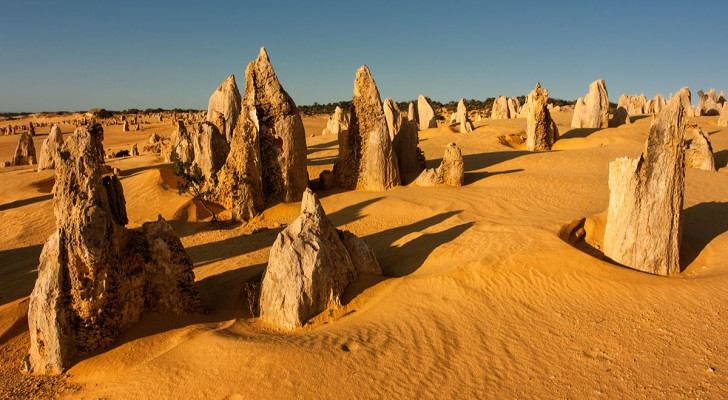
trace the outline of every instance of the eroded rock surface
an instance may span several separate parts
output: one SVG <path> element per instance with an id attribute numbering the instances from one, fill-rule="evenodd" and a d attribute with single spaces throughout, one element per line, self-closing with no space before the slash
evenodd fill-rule
<path id="1" fill-rule="evenodd" d="M 223 135 L 229 143 L 239 116 L 241 110 L 241 96 L 233 74 L 231 74 L 213 93 L 209 99 L 206 120 L 213 123 Z"/>
<path id="2" fill-rule="evenodd" d="M 419 127 L 420 130 L 424 130 L 437 127 L 436 117 L 435 113 L 434 106 L 429 98 L 419 94 L 417 104 L 417 115 Z"/>
<path id="3" fill-rule="evenodd" d="M 533 151 L 549 151 L 558 137 L 558 129 L 556 124 L 551 117 L 548 107 L 548 90 L 542 87 L 538 82 L 535 89 L 529 93 L 525 107 L 528 109 L 527 120 L 527 139 L 526 141 L 528 150 Z"/>
<path id="4" fill-rule="evenodd" d="M 652 122 L 645 150 L 639 159 L 620 158 L 610 163 L 609 185 L 610 193 L 609 205 L 604 237 L 604 255 L 619 263 L 646 272 L 665 276 L 680 273 L 679 259 L 685 174 L 684 115 L 682 101 L 679 96 L 672 98 L 665 109 Z"/>
<path id="5" fill-rule="evenodd" d="M 57 161 L 60 155 L 60 150 L 63 143 L 62 133 L 59 127 L 54 124 L 51 128 L 49 135 L 44 141 L 42 145 L 40 155 L 38 161 L 38 171 L 49 169 L 54 169 Z"/>
<path id="6" fill-rule="evenodd" d="M 262 319 L 281 328 L 290 329 L 302 326 L 311 318 L 329 308 L 339 308 L 345 289 L 363 273 L 381 274 L 382 272 L 373 251 L 363 240 L 348 232 L 336 229 L 326 216 L 320 202 L 309 188 L 303 194 L 300 216 L 278 235 L 271 249 L 267 268 L 262 279 L 260 301 L 260 315 Z"/>
<path id="7" fill-rule="evenodd" d="M 196 134 L 192 136 L 193 158 L 195 164 L 199 166 L 205 176 L 210 180 L 220 170 L 225 163 L 230 151 L 230 146 L 225 137 L 218 129 L 216 125 L 206 121 L 198 124 Z"/>
<path id="8" fill-rule="evenodd" d="M 583 100 L 579 99 L 575 108 L 571 126 L 574 128 L 607 128 L 609 123 L 609 101 L 604 79 L 600 79 L 590 84 L 589 91 Z"/>
<path id="9" fill-rule="evenodd" d="M 686 137 L 689 142 L 685 155 L 686 166 L 688 167 L 710 171 L 716 171 L 713 150 L 708 135 L 703 132 L 697 125 L 693 125 L 691 130 L 691 134 Z"/>
<path id="10" fill-rule="evenodd" d="M 451 143 L 446 146 L 445 154 L 441 163 L 437 168 L 425 169 L 416 180 L 416 184 L 420 186 L 432 186 L 445 184 L 458 187 L 464 185 L 464 164 L 461 150 L 455 143 Z"/>
<path id="11" fill-rule="evenodd" d="M 38 277 L 30 299 L 28 318 L 30 334 L 30 349 L 22 364 L 22 370 L 27 373 L 52 375 L 61 373 L 83 355 L 108 347 L 127 327 L 138 321 L 144 311 L 149 310 L 179 314 L 198 310 L 200 305 L 194 285 L 193 264 L 172 228 L 160 217 L 158 221 L 144 224 L 140 231 L 126 229 L 127 218 L 122 186 L 116 175 L 103 176 L 103 128 L 97 123 L 88 129 L 80 128 L 64 142 L 56 169 L 56 182 L 54 188 L 54 207 L 57 230 L 48 239 L 41 254 Z"/>
<path id="12" fill-rule="evenodd" d="M 33 140 L 31 135 L 27 133 L 22 133 L 20 137 L 11 163 L 13 166 L 26 165 L 31 165 L 37 163 L 36 154 Z"/>

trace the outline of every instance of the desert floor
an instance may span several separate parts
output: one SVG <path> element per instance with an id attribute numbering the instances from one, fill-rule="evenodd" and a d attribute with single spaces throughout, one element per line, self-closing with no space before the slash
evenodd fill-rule
<path id="1" fill-rule="evenodd" d="M 27 166 L 0 170 L 0 397 L 51 396 L 94 399 L 227 398 L 723 398 L 728 396 L 728 130 L 716 127 L 717 117 L 692 118 L 710 135 L 719 171 L 687 170 L 681 276 L 670 278 L 657 277 L 611 264 L 581 252 L 559 238 L 558 230 L 575 219 L 587 217 L 590 237 L 597 243 L 608 203 L 608 163 L 619 156 L 637 157 L 644 147 L 651 116 L 636 117 L 632 125 L 600 130 L 569 128 L 571 112 L 554 113 L 562 137 L 551 152 L 534 153 L 501 144 L 498 136 L 525 132 L 526 120 L 479 120 L 472 135 L 455 133 L 446 125 L 419 133 L 430 167 L 438 165 L 447 143 L 455 141 L 463 150 L 467 182 L 463 188 L 402 186 L 386 192 L 319 191 L 323 206 L 334 223 L 365 238 L 374 249 L 386 276 L 381 278 L 365 277 L 348 289 L 345 307 L 324 313 L 303 329 L 280 333 L 251 318 L 242 285 L 265 267 L 270 247 L 281 229 L 299 214 L 299 204 L 277 204 L 249 224 L 211 223 L 201 207 L 177 193 L 170 165 L 154 154 L 109 161 L 121 170 L 130 224 L 134 228 L 161 215 L 172 222 L 195 263 L 196 282 L 210 314 L 182 317 L 148 314 L 110 349 L 84 359 L 59 378 L 24 377 L 17 371 L 28 346 L 26 310 L 42 245 L 55 228 L 51 192 L 55 171 L 36 172 Z M 306 117 L 309 170 L 311 179 L 333 164 L 337 151 L 336 137 L 320 135 L 326 119 Z M 152 131 L 168 137 L 173 128 L 167 123 L 145 125 L 142 132 L 121 133 L 121 125 L 106 128 L 105 147 L 117 150 L 138 142 L 140 150 Z M 0 136 L 0 160 L 10 160 L 19 136 Z M 38 153 L 49 128 L 40 128 L 34 142 Z M 72 132 L 71 126 L 61 126 L 64 133 Z"/>

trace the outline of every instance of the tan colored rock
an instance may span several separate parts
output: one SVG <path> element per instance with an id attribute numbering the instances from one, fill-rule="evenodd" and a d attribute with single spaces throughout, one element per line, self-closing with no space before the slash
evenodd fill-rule
<path id="1" fill-rule="evenodd" d="M 666 102 L 662 94 L 657 94 L 654 98 L 648 101 L 645 107 L 645 114 L 656 114 L 660 113 L 665 106 Z"/>
<path id="2" fill-rule="evenodd" d="M 386 98 L 383 105 L 383 108 L 388 130 L 390 136 L 390 140 L 394 140 L 394 137 L 398 131 L 399 132 L 403 119 L 397 107 L 396 103 L 390 98 Z"/>
<path id="3" fill-rule="evenodd" d="M 271 249 L 267 268 L 262 279 L 260 301 L 260 315 L 262 320 L 284 329 L 293 329 L 302 326 L 311 318 L 329 308 L 337 308 L 341 306 L 341 299 L 347 287 L 358 279 L 363 272 L 381 275 L 382 271 L 372 250 L 363 240 L 348 232 L 336 229 L 326 216 L 319 201 L 309 188 L 303 194 L 300 216 L 278 235 Z"/>
<path id="4" fill-rule="evenodd" d="M 63 143 L 63 137 L 60 128 L 54 124 L 51 128 L 49 135 L 44 141 L 42 145 L 40 155 L 38 161 L 38 172 L 47 169 L 54 169 L 57 161 L 60 156 L 60 150 Z"/>
<path id="5" fill-rule="evenodd" d="M 435 113 L 434 106 L 429 98 L 423 95 L 419 95 L 417 105 L 417 115 L 419 127 L 420 130 L 424 130 L 437 127 L 436 117 Z"/>
<path id="6" fill-rule="evenodd" d="M 170 162 L 172 159 L 172 154 L 176 154 L 179 159 L 183 162 L 192 162 L 194 159 L 194 147 L 191 136 L 182 121 L 176 121 L 176 128 L 173 132 L 170 138 L 170 143 L 165 153 L 165 161 Z"/>
<path id="7" fill-rule="evenodd" d="M 620 158 L 610 163 L 609 187 L 610 191 L 609 205 L 604 237 L 604 254 L 615 262 L 646 272 L 665 276 L 680 273 L 679 258 L 685 173 L 685 148 L 684 144 L 685 118 L 681 100 L 678 96 L 671 99 L 666 108 L 653 120 L 645 150 L 639 159 Z"/>
<path id="8" fill-rule="evenodd" d="M 301 117 L 293 100 L 282 87 L 274 71 L 265 48 L 261 48 L 257 59 L 247 65 L 245 76 L 246 85 L 243 100 L 243 108 L 249 110 L 251 121 L 257 126 L 264 204 L 274 204 L 278 202 L 299 202 L 303 192 L 308 186 L 307 153 L 305 132 Z"/>
<path id="9" fill-rule="evenodd" d="M 508 106 L 508 101 L 505 96 L 501 96 L 496 98 L 493 104 L 491 114 L 491 119 L 510 119 L 510 112 Z"/>
<path id="10" fill-rule="evenodd" d="M 697 125 L 694 125 L 691 130 L 691 137 L 685 153 L 685 162 L 687 167 L 711 171 L 716 171 L 713 150 L 708 135 L 703 132 Z"/>
<path id="11" fill-rule="evenodd" d="M 125 120 L 123 123 L 122 128 L 122 132 L 128 132 L 130 131 L 129 122 Z"/>
<path id="12" fill-rule="evenodd" d="M 393 145 L 399 168 L 400 179 L 403 184 L 407 184 L 417 178 L 425 168 L 426 162 L 424 152 L 418 147 L 419 141 L 417 125 L 413 121 L 405 120 L 401 120 L 399 131 L 395 135 Z"/>
<path id="13" fill-rule="evenodd" d="M 338 106 L 337 106 L 332 116 L 330 116 L 327 122 L 327 127 L 322 131 L 322 135 L 335 135 L 338 137 L 340 131 L 348 129 L 349 120 L 347 114 Z"/>
<path id="14" fill-rule="evenodd" d="M 264 211 L 263 190 L 263 185 L 260 173 L 260 163 L 257 137 L 258 133 L 255 123 L 249 116 L 255 112 L 245 109 L 238 120 L 238 124 L 232 138 L 229 154 L 224 165 L 217 175 L 219 183 L 215 189 L 215 197 L 222 206 L 231 211 L 233 220 L 249 220 Z"/>
<path id="15" fill-rule="evenodd" d="M 417 114 L 416 104 L 412 102 L 410 102 L 408 108 L 408 115 L 407 117 L 409 121 L 413 121 L 414 122 L 419 126 L 419 122 Z"/>
<path id="16" fill-rule="evenodd" d="M 139 154 L 138 146 L 137 143 L 134 143 L 131 148 L 130 152 L 131 156 L 138 156 Z"/>
<path id="17" fill-rule="evenodd" d="M 519 113 L 521 106 L 519 100 L 516 98 L 508 98 L 507 102 L 508 106 L 509 114 L 508 112 L 509 118 L 515 119 Z"/>
<path id="18" fill-rule="evenodd" d="M 699 103 L 697 107 L 696 115 L 701 116 L 705 115 L 708 116 L 712 116 L 719 115 L 725 99 L 719 97 L 715 89 L 711 88 L 709 92 L 705 93 L 701 90 L 698 91 Z"/>
<path id="19" fill-rule="evenodd" d="M 375 190 L 386 190 L 400 184 L 399 167 L 387 126 L 382 103 L 376 85 L 367 66 L 362 66 L 357 72 L 354 87 L 349 129 L 342 132 L 339 137 L 339 154 L 333 169 L 334 180 L 339 187 L 350 189 Z"/>
<path id="20" fill-rule="evenodd" d="M 691 101 L 691 93 L 688 87 L 683 87 L 674 95 L 680 98 L 680 102 L 684 111 L 685 115 L 688 117 L 695 117 L 695 111 L 692 106 Z"/>
<path id="21" fill-rule="evenodd" d="M 464 99 L 460 99 L 458 103 L 455 121 L 459 124 L 459 133 L 470 133 L 474 130 L 472 122 L 470 121 Z"/>
<path id="22" fill-rule="evenodd" d="M 15 153 L 11 163 L 13 166 L 26 165 L 31 165 L 36 163 L 36 154 L 33 141 L 31 135 L 27 133 L 22 133 L 19 139 L 18 144 L 16 147 Z"/>
<path id="23" fill-rule="evenodd" d="M 425 169 L 416 180 L 416 184 L 420 186 L 432 186 L 445 184 L 458 187 L 464 185 L 464 164 L 461 151 L 455 143 L 451 143 L 446 146 L 446 150 L 441 164 L 436 168 Z"/>
<path id="24" fill-rule="evenodd" d="M 609 123 L 609 101 L 604 79 L 600 79 L 591 83 L 587 94 L 582 103 L 577 101 L 571 126 L 574 128 L 607 128 Z"/>
<path id="25" fill-rule="evenodd" d="M 559 136 L 557 125 L 551 117 L 548 107 L 548 90 L 540 86 L 540 82 L 538 82 L 534 90 L 529 93 L 525 107 L 528 109 L 526 134 L 527 132 L 527 148 L 531 151 L 549 151 Z"/>
<path id="26" fill-rule="evenodd" d="M 728 127 L 728 102 L 725 102 L 722 107 L 721 110 L 720 115 L 717 122 L 718 126 L 723 127 Z"/>
<path id="27" fill-rule="evenodd" d="M 127 230 L 124 226 L 127 222 L 123 189 L 116 175 L 103 176 L 103 129 L 96 123 L 88 129 L 79 127 L 63 144 L 57 166 L 54 194 L 54 206 L 57 229 L 49 238 L 41 254 L 38 277 L 30 299 L 28 318 L 30 334 L 30 349 L 21 366 L 23 372 L 42 375 L 58 375 L 84 355 L 107 348 L 127 327 L 138 321 L 145 310 L 178 314 L 199 310 L 200 304 L 194 285 L 193 264 L 173 230 L 161 217 L 157 222 L 144 224 L 141 231 Z"/>
<path id="28" fill-rule="evenodd" d="M 208 104 L 208 110 L 206 116 L 206 120 L 213 123 L 223 135 L 229 143 L 241 110 L 241 96 L 235 80 L 235 77 L 232 73 L 213 93 L 210 98 Z"/>
<path id="29" fill-rule="evenodd" d="M 194 163 L 199 166 L 203 174 L 209 181 L 223 167 L 230 151 L 230 146 L 225 137 L 218 129 L 217 126 L 207 121 L 197 124 L 197 130 L 196 134 L 192 135 L 193 157 Z"/>

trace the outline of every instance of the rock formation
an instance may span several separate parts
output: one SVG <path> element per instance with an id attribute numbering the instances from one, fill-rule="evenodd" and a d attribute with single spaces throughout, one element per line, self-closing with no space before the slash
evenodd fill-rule
<path id="1" fill-rule="evenodd" d="M 720 115 L 717 122 L 718 126 L 724 127 L 728 127 L 728 102 L 725 102 L 722 107 L 721 110 Z"/>
<path id="2" fill-rule="evenodd" d="M 198 165 L 207 179 L 211 179 L 224 165 L 230 151 L 230 146 L 225 137 L 213 123 L 207 121 L 197 124 L 197 131 L 195 135 L 192 135 L 193 157 L 194 163 Z"/>
<path id="3" fill-rule="evenodd" d="M 384 190 L 389 189 L 400 184 L 398 163 L 390 137 L 379 92 L 367 66 L 362 66 L 357 72 L 354 88 L 349 128 L 344 135 L 339 135 L 339 153 L 334 165 L 332 180 L 340 187 L 349 189 L 376 190 Z"/>
<path id="4" fill-rule="evenodd" d="M 491 119 L 510 119 L 510 113 L 508 105 L 508 99 L 504 96 L 500 96 L 494 100 L 491 113 Z"/>
<path id="5" fill-rule="evenodd" d="M 17 144 L 14 156 L 11 163 L 13 166 L 26 165 L 31 165 L 36 163 L 37 159 L 35 150 L 34 143 L 30 134 L 26 133 L 22 133 Z"/>
<path id="6" fill-rule="evenodd" d="M 549 151 L 558 137 L 558 129 L 555 122 L 551 117 L 548 107 L 548 90 L 541 87 L 539 81 L 534 90 L 529 93 L 525 107 L 528 109 L 527 120 L 527 148 L 531 151 Z"/>
<path id="7" fill-rule="evenodd" d="M 170 138 L 170 146 L 166 149 L 165 160 L 168 162 L 172 160 L 172 154 L 176 154 L 179 159 L 183 162 L 192 162 L 194 159 L 194 147 L 191 135 L 187 130 L 183 122 L 178 120 L 176 123 L 177 127 L 173 132 Z"/>
<path id="8" fill-rule="evenodd" d="M 63 141 L 62 133 L 59 127 L 54 124 L 51 128 L 49 135 L 44 141 L 42 145 L 40 155 L 38 161 L 38 171 L 49 169 L 54 169 L 57 161 L 59 159 L 60 151 Z"/>
<path id="9" fill-rule="evenodd" d="M 348 117 L 339 106 L 337 106 L 332 116 L 329 117 L 326 128 L 322 131 L 322 135 L 334 135 L 338 136 L 341 131 L 348 129 L 348 123 L 349 125 Z"/>
<path id="10" fill-rule="evenodd" d="M 691 93 L 688 87 L 682 87 L 675 95 L 671 97 L 670 101 L 674 97 L 680 98 L 680 102 L 685 114 L 685 116 L 690 117 L 695 117 L 695 111 L 692 106 L 691 101 Z"/>
<path id="11" fill-rule="evenodd" d="M 241 111 L 241 96 L 236 83 L 234 75 L 231 74 L 213 93 L 209 99 L 206 120 L 215 124 L 218 129 L 229 143 L 236 125 L 238 117 Z"/>
<path id="12" fill-rule="evenodd" d="M 704 92 L 700 90 L 698 91 L 699 103 L 697 107 L 696 115 L 701 116 L 705 115 L 708 116 L 712 116 L 719 115 L 725 99 L 718 96 L 715 89 L 711 89 L 708 93 L 704 93 Z"/>
<path id="13" fill-rule="evenodd" d="M 123 123 L 122 128 L 122 132 L 128 132 L 130 131 L 129 122 L 125 120 Z"/>
<path id="14" fill-rule="evenodd" d="M 681 97 L 672 98 L 665 109 L 652 122 L 646 147 L 639 159 L 620 158 L 610 163 L 609 185 L 610 195 L 608 212 L 603 244 L 604 254 L 616 262 L 646 272 L 661 275 L 671 275 L 679 272 L 679 252 L 681 232 L 685 171 L 685 149 L 684 142 L 685 120 Z"/>
<path id="15" fill-rule="evenodd" d="M 508 98 L 507 102 L 508 106 L 508 110 L 509 118 L 515 119 L 518 115 L 521 108 L 520 101 L 516 98 Z"/>
<path id="16" fill-rule="evenodd" d="M 648 101 L 645 107 L 645 114 L 656 114 L 660 113 L 665 106 L 666 102 L 662 94 L 657 94 L 654 98 Z"/>
<path id="17" fill-rule="evenodd" d="M 139 155 L 139 151 L 138 148 L 137 143 L 134 143 L 131 148 L 130 151 L 131 156 L 137 156 Z"/>
<path id="18" fill-rule="evenodd" d="M 417 114 L 416 104 L 412 102 L 410 102 L 408 106 L 408 120 L 411 121 L 415 122 L 415 124 L 419 125 L 419 122 Z"/>
<path id="19" fill-rule="evenodd" d="M 469 118 L 467 109 L 463 98 L 458 103 L 455 121 L 459 124 L 459 133 L 470 133 L 474 130 L 473 125 Z"/>
<path id="20" fill-rule="evenodd" d="M 420 130 L 424 130 L 437 127 L 436 117 L 434 107 L 429 97 L 428 97 L 419 94 L 417 104 L 417 115 L 419 127 Z"/>
<path id="21" fill-rule="evenodd" d="M 271 249 L 268 265 L 262 278 L 260 300 L 260 315 L 262 320 L 285 329 L 301 327 L 311 318 L 329 308 L 335 308 L 341 306 L 341 299 L 347 287 L 358 279 L 362 273 L 383 274 L 372 249 L 363 240 L 348 232 L 336 229 L 326 216 L 319 201 L 309 188 L 303 194 L 300 216 L 278 235 Z"/>
<path id="22" fill-rule="evenodd" d="M 59 374 L 83 355 L 108 347 L 125 328 L 138 321 L 145 310 L 178 314 L 196 311 L 200 305 L 194 285 L 193 264 L 172 228 L 160 217 L 158 221 L 144 224 L 140 231 L 125 229 L 127 219 L 122 185 L 115 175 L 103 176 L 103 129 L 96 123 L 88 129 L 80 128 L 64 142 L 56 169 L 56 182 L 54 188 L 54 206 L 57 229 L 48 239 L 41 254 L 37 281 L 30 297 L 28 316 L 31 347 L 20 368 L 26 373 L 52 375 Z"/>
<path id="23" fill-rule="evenodd" d="M 32 122 L 29 122 L 28 125 L 28 134 L 31 136 L 35 136 L 35 128 Z"/>
<path id="24" fill-rule="evenodd" d="M 572 120 L 571 128 L 607 128 L 609 123 L 608 113 L 609 111 L 609 101 L 604 79 L 600 79 L 590 84 L 589 90 L 582 103 L 581 98 L 577 101 Z"/>
<path id="25" fill-rule="evenodd" d="M 303 191 L 308 187 L 307 152 L 304 127 L 295 103 L 282 87 L 271 65 L 265 48 L 261 48 L 258 58 L 247 65 L 245 76 L 246 85 L 243 100 L 243 112 L 249 112 L 248 116 L 256 126 L 260 155 L 260 163 L 264 202 L 269 205 L 279 202 L 299 202 Z"/>
<path id="26" fill-rule="evenodd" d="M 431 186 L 444 184 L 458 187 L 464 185 L 464 164 L 461 150 L 457 147 L 455 143 L 451 143 L 446 146 L 445 154 L 441 163 L 437 168 L 425 169 L 416 180 L 416 184 L 420 186 Z"/>
<path id="27" fill-rule="evenodd" d="M 716 171 L 713 150 L 708 135 L 703 132 L 696 124 L 691 128 L 692 133 L 692 137 L 689 142 L 685 154 L 685 159 L 686 167 L 688 167 L 710 171 Z"/>
<path id="28" fill-rule="evenodd" d="M 224 165 L 217 175 L 219 183 L 215 189 L 215 197 L 222 206 L 231 211 L 233 220 L 248 220 L 259 214 L 264 210 L 263 187 L 260 171 L 259 149 L 257 143 L 258 133 L 256 123 L 250 118 L 250 114 L 247 109 L 239 118 L 230 146 L 230 151 Z"/>
<path id="29" fill-rule="evenodd" d="M 405 184 L 415 179 L 425 167 L 425 159 L 424 154 L 418 146 L 419 141 L 417 124 L 412 121 L 403 118 L 396 104 L 390 98 L 385 99 L 383 108 L 390 138 L 392 138 L 392 142 L 398 165 L 401 183 Z"/>

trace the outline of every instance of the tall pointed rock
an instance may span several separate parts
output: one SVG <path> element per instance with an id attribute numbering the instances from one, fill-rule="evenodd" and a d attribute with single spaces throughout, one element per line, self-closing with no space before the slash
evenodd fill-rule
<path id="1" fill-rule="evenodd" d="M 213 93 L 209 100 L 206 120 L 215 124 L 220 132 L 225 136 L 229 143 L 241 109 L 241 96 L 233 74 L 231 74 Z"/>

